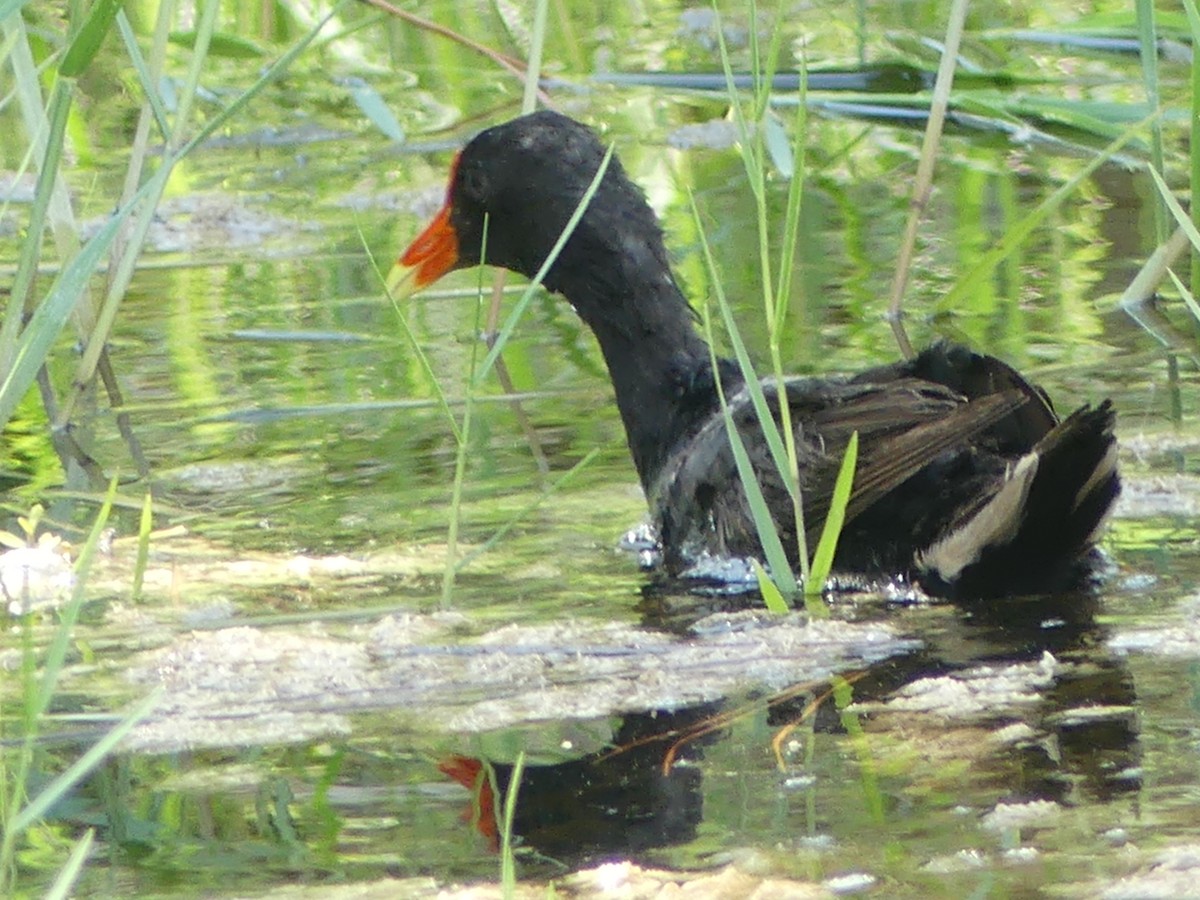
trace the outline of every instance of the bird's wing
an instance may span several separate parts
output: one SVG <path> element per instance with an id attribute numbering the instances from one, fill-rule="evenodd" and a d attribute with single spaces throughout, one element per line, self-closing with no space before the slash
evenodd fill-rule
<path id="1" fill-rule="evenodd" d="M 965 446 L 1029 401 L 1021 391 L 999 392 L 970 401 L 948 387 L 917 378 L 901 377 L 879 384 L 789 378 L 785 387 L 797 453 L 807 539 L 817 541 L 829 508 L 840 464 L 851 433 L 859 433 L 858 462 L 845 520 L 850 522 L 946 451 Z M 720 554 L 752 554 L 758 545 L 752 514 L 739 478 L 723 415 L 714 416 L 674 457 L 650 491 L 649 501 L 667 551 L 685 546 L 692 538 Z M 762 434 L 759 419 L 746 389 L 729 398 L 729 408 L 768 506 L 774 512 L 786 547 L 795 539 L 794 525 L 784 511 L 792 508 L 786 482 Z M 776 385 L 762 384 L 775 421 L 779 421 Z"/>
<path id="2" fill-rule="evenodd" d="M 923 380 L 902 378 L 882 385 L 838 385 L 826 392 L 795 391 L 788 385 L 789 404 L 794 414 L 794 426 L 799 443 L 820 450 L 802 470 L 803 504 L 808 528 L 816 537 L 830 507 L 836 476 L 851 434 L 858 432 L 859 448 L 851 496 L 846 511 L 847 523 L 940 456 L 957 447 L 965 447 L 1029 401 L 1022 391 L 1002 391 L 969 401 L 949 389 Z M 765 470 L 761 477 L 772 478 Z"/>

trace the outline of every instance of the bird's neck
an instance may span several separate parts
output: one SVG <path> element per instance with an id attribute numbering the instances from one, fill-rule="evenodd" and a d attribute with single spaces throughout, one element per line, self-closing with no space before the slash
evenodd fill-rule
<path id="1" fill-rule="evenodd" d="M 709 349 L 695 329 L 693 313 L 668 269 L 656 266 L 618 265 L 602 274 L 555 286 L 563 293 L 596 336 L 607 365 L 632 456 L 644 489 L 649 490 L 672 451 L 718 408 Z M 723 366 L 722 383 L 729 385 L 734 378 Z"/>

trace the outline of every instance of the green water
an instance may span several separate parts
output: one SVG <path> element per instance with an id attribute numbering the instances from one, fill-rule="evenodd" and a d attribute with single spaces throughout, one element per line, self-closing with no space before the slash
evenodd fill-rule
<path id="1" fill-rule="evenodd" d="M 291 73 L 175 173 L 110 346 L 131 423 L 151 466 L 159 527 L 186 527 L 153 540 L 146 590 L 135 605 L 129 587 L 143 482 L 124 483 L 112 554 L 101 559 L 34 781 L 61 772 L 150 681 L 129 679 L 162 653 L 239 624 L 261 631 L 264 647 L 313 636 L 385 658 L 407 652 L 369 632 L 387 615 L 458 615 L 417 644 L 453 648 L 507 625 L 619 623 L 651 632 L 690 620 L 699 600 L 643 593 L 651 579 L 614 546 L 645 511 L 597 346 L 562 300 L 535 298 L 503 355 L 537 448 L 494 377 L 475 399 L 461 510 L 460 555 L 479 550 L 443 601 L 443 572 L 457 444 L 438 390 L 460 418 L 479 325 L 475 271 L 457 274 L 400 311 L 384 298 L 379 274 L 439 205 L 451 149 L 475 128 L 517 113 L 521 84 L 461 46 L 351 7 L 343 21 L 365 24 L 301 56 Z M 855 698 L 880 703 L 919 676 L 1035 661 L 1048 649 L 1064 668 L 1028 701 L 963 720 L 869 709 L 849 720 L 827 701 L 782 774 L 769 749 L 772 736 L 803 712 L 803 700 L 766 706 L 767 689 L 747 683 L 693 715 L 745 710 L 695 745 L 668 785 L 686 799 L 667 839 L 592 848 L 558 822 L 524 822 L 520 873 L 538 879 L 605 858 L 700 870 L 736 861 L 756 871 L 805 880 L 867 872 L 885 896 L 1032 896 L 1069 889 L 1085 894 L 1151 863 L 1155 851 L 1196 840 L 1200 690 L 1195 654 L 1120 649 L 1119 636 L 1194 623 L 1199 564 L 1195 341 L 1179 355 L 1176 377 L 1159 343 L 1118 308 L 1118 296 L 1156 245 L 1153 184 L 1144 171 L 1113 163 L 1085 181 L 954 309 L 938 301 L 987 250 L 1080 169 L 1107 137 L 1059 123 L 1045 126 L 1056 143 L 952 126 L 944 142 L 906 304 L 915 343 L 947 335 L 1004 358 L 1046 386 L 1061 410 L 1114 397 L 1128 497 L 1102 545 L 1115 566 L 1086 616 L 1022 603 L 998 618 L 942 605 L 895 606 L 876 596 L 835 603 L 835 619 L 883 623 L 921 645 L 863 669 Z M 310 708 L 345 719 L 305 737 L 118 754 L 55 810 L 20 858 L 23 890 L 40 894 L 85 826 L 97 827 L 98 849 L 83 872 L 81 895 L 252 893 L 279 885 L 430 875 L 442 882 L 496 878 L 498 857 L 462 816 L 469 795 L 437 770 L 453 754 L 511 762 L 519 748 L 569 762 L 608 745 L 652 708 L 558 711 L 474 729 L 436 727 L 402 691 L 363 705 L 315 697 Z M 755 359 L 766 364 L 752 202 L 737 153 L 728 147 L 676 149 L 686 127 L 723 118 L 720 96 L 660 88 L 590 84 L 593 70 L 718 71 L 712 35 L 675 3 L 599 6 L 563 4 L 552 13 L 546 69 L 574 86 L 550 90 L 562 109 L 601 128 L 662 217 L 689 295 L 710 294 L 686 194 L 692 190 Z M 898 356 L 884 312 L 922 136 L 917 130 L 824 112 L 809 121 L 801 249 L 783 356 L 796 373 L 843 372 Z M 1082 19 L 1078 4 L 973 4 L 964 56 L 986 68 L 1034 79 L 1003 95 L 1136 104 L 1144 99 L 1137 57 L 1008 39 L 988 29 L 1058 29 Z M 815 66 L 899 59 L 933 68 L 944 24 L 937 5 L 877 4 L 860 31 L 845 4 L 819 2 L 788 18 L 785 33 Z M 135 111 L 110 70 L 82 81 L 71 184 L 79 217 L 98 223 L 115 205 Z M 61 516 L 88 522 L 96 506 L 71 506 L 33 394 L 4 447 L 10 512 L 40 500 Z M 498 7 L 435 4 L 422 11 L 489 45 L 524 55 Z M 136 468 L 107 402 L 98 399 L 80 418 L 88 449 L 107 471 L 131 477 Z M 402 146 L 383 138 L 350 99 L 346 78 L 363 78 L 389 103 L 409 136 Z M 303 30 L 282 5 L 268 22 L 230 16 L 226 30 L 255 37 L 271 59 Z M 202 82 L 216 97 L 252 82 L 261 60 L 214 59 Z M 0 170 L 16 170 L 28 146 L 12 105 L 0 109 Z M 1018 827 L 989 827 L 998 804 L 1054 799 L 1056 813 Z M 1187 66 L 1164 58 L 1161 75 L 1171 109 L 1186 109 Z M 1187 158 L 1184 127 L 1168 117 L 1169 180 L 1177 185 Z M 18 736 L 18 677 L 3 688 L 4 740 Z M 12 626 L 0 640 L 6 669 L 19 667 L 23 629 Z M 75 351 L 64 338 L 51 372 L 59 385 L 70 379 Z M 744 15 L 731 15 L 736 66 L 745 65 Z M 771 170 L 770 207 L 781 218 L 787 184 Z M 1099 725 L 1080 723 L 1077 709 L 1120 707 Z M 992 744 L 999 728 L 1028 725 L 1026 739 Z M 28 623 L 33 646 L 44 646 L 53 622 Z M 1093 3 L 1083 12 L 1128 14 L 1125 4 Z M 15 263 L 15 242 L 0 242 L 0 267 Z M 579 808 L 604 808 L 600 794 L 575 797 Z M 1129 161 L 1146 159 L 1146 142 L 1125 148 Z M 424 371 L 400 317 L 428 358 Z M 1188 328 L 1176 301 L 1165 312 Z"/>

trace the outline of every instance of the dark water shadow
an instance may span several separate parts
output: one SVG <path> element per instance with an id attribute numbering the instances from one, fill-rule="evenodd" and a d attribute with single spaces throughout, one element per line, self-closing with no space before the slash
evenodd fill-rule
<path id="1" fill-rule="evenodd" d="M 919 636 L 923 645 L 918 651 L 892 657 L 853 674 L 854 719 L 867 730 L 938 729 L 938 722 L 970 722 L 992 731 L 1015 727 L 1022 735 L 988 752 L 986 771 L 979 774 L 1007 802 L 1051 801 L 1065 805 L 1106 803 L 1137 793 L 1143 784 L 1134 681 L 1123 658 L 1105 649 L 1109 630 L 1095 620 L 1101 597 L 1093 591 L 956 606 L 938 620 L 941 626 Z M 847 735 L 847 710 L 832 702 L 813 702 L 823 689 L 805 684 L 790 699 L 784 693 L 761 697 L 735 711 L 731 701 L 671 711 L 652 710 L 623 717 L 608 749 L 560 764 L 526 767 L 519 790 L 513 831 L 525 852 L 574 867 L 612 859 L 654 860 L 654 851 L 691 842 L 704 822 L 705 750 L 733 738 L 728 714 L 745 715 L 756 705 L 772 729 L 786 729 L 810 716 L 817 734 Z M 685 628 L 684 607 L 699 615 L 738 605 L 731 597 L 669 598 L 658 585 L 646 592 L 643 609 L 648 624 L 661 629 L 665 618 L 678 634 Z M 990 686 L 964 708 L 922 706 L 909 713 L 903 703 L 931 685 L 977 685 L 982 682 Z M 480 829 L 496 847 L 497 834 L 486 813 L 502 806 L 485 781 L 461 775 L 457 779 L 480 793 L 474 801 L 485 813 Z M 1039 676 L 1015 691 L 1037 691 L 1017 703 L 993 697 L 995 685 L 1032 670 Z M 494 762 L 500 797 L 508 790 L 513 766 Z M 774 788 L 792 773 L 782 772 Z"/>

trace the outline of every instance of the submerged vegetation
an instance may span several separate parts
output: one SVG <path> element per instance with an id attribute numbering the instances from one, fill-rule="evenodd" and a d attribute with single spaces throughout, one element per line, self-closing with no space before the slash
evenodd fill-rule
<path id="1" fill-rule="evenodd" d="M 1182 201 L 1200 180 L 1197 0 L 1174 12 L 1114 3 L 1049 32 L 1042 14 L 1018 24 L 977 3 L 978 24 L 956 2 L 948 26 L 862 5 L 856 26 L 844 26 L 845 5 L 808 11 L 827 32 L 798 24 L 785 6 L 752 14 L 651 8 L 652 41 L 629 11 L 538 5 L 529 23 L 505 4 L 456 7 L 454 29 L 380 2 L 335 4 L 319 17 L 288 1 L 257 9 L 73 0 L 65 4 L 0 3 L 0 185 L 0 297 L 0 480 L 15 542 L 35 543 L 49 529 L 75 543 L 74 586 L 61 608 L 14 617 L 0 650 L 9 677 L 0 698 L 0 893 L 79 893 L 101 852 L 114 883 L 193 892 L 224 884 L 222 865 L 261 881 L 431 873 L 448 880 L 495 868 L 472 844 L 423 860 L 420 846 L 443 848 L 444 834 L 422 835 L 399 865 L 394 821 L 333 791 L 353 763 L 364 774 L 404 756 L 408 819 L 426 811 L 420 785 L 447 736 L 396 736 L 386 721 L 372 741 L 249 749 L 239 760 L 229 795 L 197 787 L 231 750 L 127 758 L 117 748 L 155 706 L 120 678 L 130 652 L 148 642 L 243 621 L 270 628 L 443 609 L 479 614 L 464 631 L 504 617 L 623 617 L 641 583 L 608 560 L 608 547 L 639 510 L 593 352 L 573 321 L 530 284 L 501 321 L 501 286 L 489 306 L 481 269 L 467 303 L 380 311 L 383 262 L 424 205 L 447 147 L 473 127 L 547 100 L 583 109 L 629 151 L 651 196 L 691 251 L 680 261 L 712 347 L 728 346 L 751 385 L 759 374 L 848 368 L 896 351 L 889 331 L 961 337 L 1042 367 L 1078 394 L 1085 371 L 1104 375 L 1132 412 L 1162 395 L 1181 436 L 1143 451 L 1173 477 L 1195 478 L 1196 365 L 1200 359 L 1200 210 Z M 882 866 L 919 892 L 931 883 L 923 861 L 943 847 L 871 855 L 890 789 L 932 806 L 946 857 L 968 849 L 949 840 L 941 801 L 959 788 L 929 772 L 905 782 L 901 759 L 922 754 L 894 733 L 877 737 L 898 753 L 884 766 L 850 701 L 849 680 L 835 676 L 838 719 L 863 778 L 838 781 L 837 751 L 814 761 L 816 698 L 788 721 L 809 723 L 801 756 L 838 788 L 831 810 L 865 794 L 866 813 L 818 814 L 810 791 L 799 814 L 813 834 L 844 822 L 849 866 Z M 219 600 L 187 606 L 188 575 L 152 583 L 145 572 L 161 552 L 150 523 L 166 519 L 243 552 L 340 555 L 417 545 L 382 575 L 319 592 L 300 575 L 259 593 L 223 583 Z M 787 605 L 804 590 L 815 613 L 832 559 L 837 517 L 817 548 L 804 547 L 803 497 L 793 494 L 802 578 L 797 583 L 759 497 L 768 570 L 759 569 L 764 597 Z M 793 831 L 786 800 L 767 818 L 734 790 L 708 806 L 722 824 L 670 861 L 689 866 L 732 845 L 775 846 Z M 1125 524 L 1120 539 L 1183 594 L 1196 589 L 1196 565 L 1178 572 L 1169 555 L 1195 541 L 1194 527 L 1154 518 Z M 517 759 L 501 821 L 503 880 L 514 883 L 514 818 L 526 749 L 496 742 L 479 755 Z M 90 593 L 108 527 L 137 538 L 129 577 Z M 768 730 L 765 704 L 740 719 L 707 719 L 697 732 L 742 731 L 750 752 L 730 759 L 752 772 Z M 797 462 L 786 411 L 778 428 L 760 392 L 756 409 L 778 465 L 794 479 Z M 1100 225 L 1100 211 L 1124 190 L 1151 199 L 1131 202 L 1129 236 Z M 1155 349 L 1114 353 L 1113 345 L 1144 346 L 1115 320 L 1129 314 Z M 661 136 L 678 146 L 734 144 L 736 152 L 662 153 Z M 1131 430 L 1156 434 L 1154 413 L 1130 415 Z M 987 781 L 969 781 L 970 802 L 991 802 Z M 840 482 L 843 509 L 855 463 L 849 449 Z M 589 60 L 609 56 L 619 71 L 593 74 Z M 589 737 L 567 726 L 556 751 Z M 1087 658 L 1077 664 L 1110 673 L 1117 663 Z M 432 820 L 452 829 L 457 809 Z M 213 471 L 170 472 L 185 462 Z"/>

